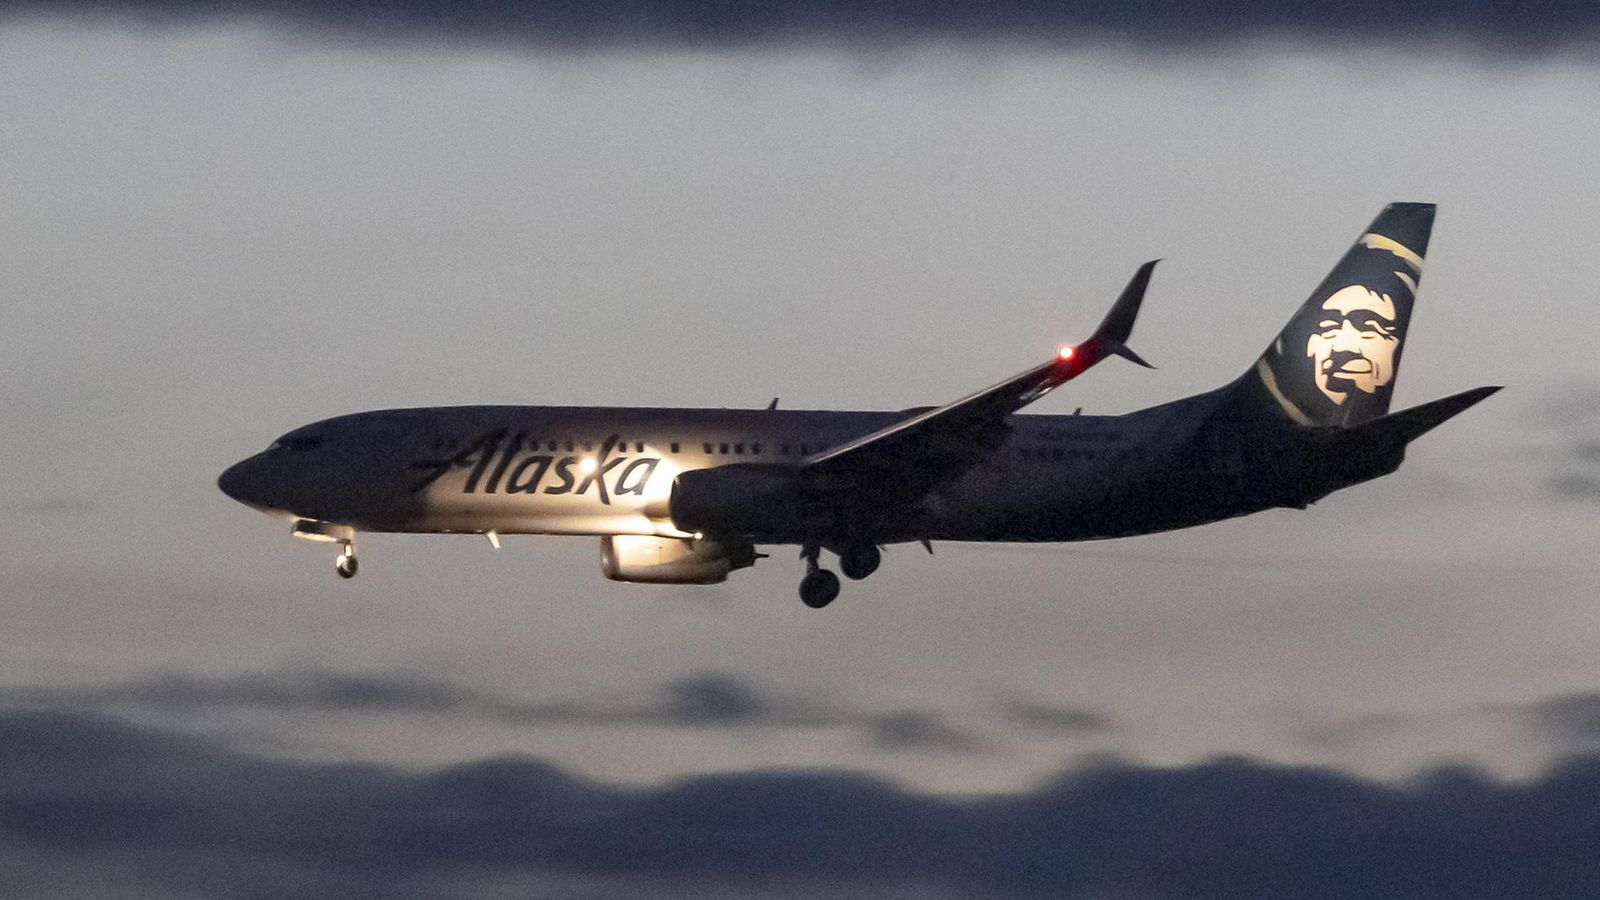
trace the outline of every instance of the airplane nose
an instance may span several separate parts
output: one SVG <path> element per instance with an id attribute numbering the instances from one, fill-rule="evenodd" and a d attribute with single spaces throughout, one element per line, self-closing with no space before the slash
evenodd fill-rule
<path id="1" fill-rule="evenodd" d="M 218 487 L 226 495 L 239 503 L 258 508 L 271 508 L 276 505 L 266 494 L 264 482 L 260 471 L 261 467 L 257 458 L 253 457 L 235 464 L 223 472 L 218 479 Z"/>

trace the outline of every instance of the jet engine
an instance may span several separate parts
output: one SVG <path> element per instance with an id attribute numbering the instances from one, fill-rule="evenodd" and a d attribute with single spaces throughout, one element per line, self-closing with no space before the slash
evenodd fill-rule
<path id="1" fill-rule="evenodd" d="M 752 545 L 744 543 L 733 544 L 710 540 L 695 540 L 632 535 L 604 536 L 601 547 L 602 571 L 611 580 L 640 583 L 675 584 L 711 584 L 723 582 L 731 571 L 753 565 L 757 557 Z"/>
<path id="2" fill-rule="evenodd" d="M 802 531 L 802 494 L 798 489 L 794 467 L 762 464 L 735 464 L 708 469 L 684 471 L 673 481 L 668 509 L 673 523 L 682 531 L 709 534 L 776 535 Z"/>

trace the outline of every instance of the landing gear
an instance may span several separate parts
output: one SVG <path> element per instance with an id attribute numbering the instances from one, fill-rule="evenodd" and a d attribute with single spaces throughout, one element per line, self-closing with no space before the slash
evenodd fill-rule
<path id="1" fill-rule="evenodd" d="M 874 573 L 881 563 L 881 553 L 875 545 L 865 544 L 848 547 L 840 555 L 840 568 L 842 573 L 852 580 L 862 580 Z"/>
<path id="2" fill-rule="evenodd" d="M 342 551 L 336 560 L 336 572 L 341 578 L 350 579 L 355 577 L 359 569 L 359 563 L 354 553 L 353 544 L 349 542 L 342 542 Z"/>
<path id="3" fill-rule="evenodd" d="M 802 580 L 799 591 L 803 603 L 810 608 L 819 609 L 828 606 L 840 594 L 840 582 L 838 576 L 826 569 L 818 569 L 807 574 Z"/>
<path id="4" fill-rule="evenodd" d="M 799 587 L 800 598 L 805 605 L 814 609 L 819 609 L 827 606 L 836 599 L 840 591 L 840 583 L 838 577 L 830 571 L 820 568 L 819 563 L 820 545 L 806 545 L 802 547 L 801 554 L 807 565 L 807 572 Z"/>

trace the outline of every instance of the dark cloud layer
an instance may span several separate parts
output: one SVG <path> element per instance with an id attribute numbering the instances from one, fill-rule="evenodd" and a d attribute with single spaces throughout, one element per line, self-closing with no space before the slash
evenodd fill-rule
<path id="1" fill-rule="evenodd" d="M 1335 4 L 1286 4 L 1259 0 L 1195 2 L 1176 0 L 1050 2 L 1046 0 L 992 0 L 980 4 L 947 0 L 786 0 L 769 3 L 745 3 L 726 0 L 593 0 L 578 2 L 491 0 L 466 4 L 428 0 L 84 0 L 78 2 L 0 1 L 0 10 L 14 13 L 113 12 L 162 23 L 245 17 L 317 29 L 383 37 L 477 38 L 571 45 L 642 42 L 718 45 L 799 40 L 886 41 L 923 39 L 1063 41 L 1116 38 L 1143 43 L 1178 45 L 1260 37 L 1343 41 L 1369 40 L 1462 39 L 1513 52 L 1554 47 L 1591 39 L 1600 27 L 1600 8 L 1584 3 L 1507 4 L 1458 0 L 1412 4 L 1356 0 Z"/>
<path id="2" fill-rule="evenodd" d="M 61 882 L 64 869 L 118 871 L 141 886 L 124 894 L 186 891 L 202 896 L 471 896 L 483 885 L 578 897 L 619 878 L 648 895 L 732 890 L 750 896 L 781 885 L 887 890 L 910 887 L 951 896 L 1047 896 L 1170 898 L 1572 898 L 1600 896 L 1600 758 L 1574 759 L 1529 783 L 1501 783 L 1465 771 L 1443 771 L 1403 788 L 1324 771 L 1227 760 L 1177 770 L 1110 766 L 1070 774 L 1025 793 L 965 800 L 914 793 L 873 779 L 837 772 L 768 772 L 695 778 L 656 789 L 630 789 L 584 781 L 532 759 L 498 759 L 418 774 L 373 766 L 301 764 L 258 758 L 203 740 L 60 711 L 0 711 L 0 860 L 18 879 Z"/>

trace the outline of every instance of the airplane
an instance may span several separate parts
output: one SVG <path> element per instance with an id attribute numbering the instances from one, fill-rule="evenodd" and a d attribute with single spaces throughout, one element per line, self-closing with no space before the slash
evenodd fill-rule
<path id="1" fill-rule="evenodd" d="M 1141 265 L 1093 335 L 1019 374 L 941 406 L 882 412 L 749 409 L 487 406 L 395 409 L 344 415 L 295 429 L 220 475 L 219 487 L 229 498 L 290 521 L 293 536 L 337 544 L 336 572 L 349 579 L 359 570 L 353 543 L 357 532 L 467 533 L 485 536 L 498 549 L 502 534 L 597 535 L 603 574 L 614 581 L 712 585 L 766 557 L 757 546 L 796 545 L 806 568 L 798 590 L 804 605 L 822 609 L 839 595 L 841 582 L 820 558 L 828 550 L 846 577 L 860 581 L 878 569 L 887 545 L 942 542 L 1068 542 L 1162 532 L 1280 507 L 1303 509 L 1333 491 L 1395 472 L 1409 442 L 1499 390 L 1487 385 L 1392 414 L 1388 410 L 1435 213 L 1432 203 L 1395 203 L 1386 206 L 1258 359 L 1240 377 L 1215 390 L 1123 415 L 1022 415 L 1018 411 L 1113 355 L 1150 366 L 1126 345 L 1156 262 Z"/>

